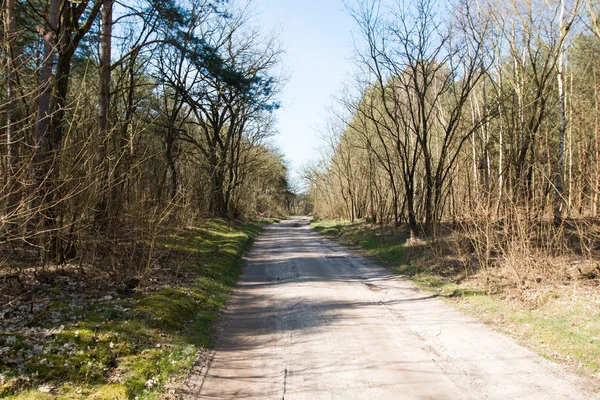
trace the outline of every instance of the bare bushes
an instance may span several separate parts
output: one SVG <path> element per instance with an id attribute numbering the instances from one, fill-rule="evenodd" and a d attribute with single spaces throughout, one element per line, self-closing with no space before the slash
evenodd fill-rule
<path id="1" fill-rule="evenodd" d="M 515 205 L 501 218 L 497 218 L 491 210 L 480 207 L 469 213 L 469 218 L 461 221 L 455 233 L 466 240 L 473 255 L 471 262 L 473 267 L 488 276 L 488 280 L 496 278 L 505 282 L 512 282 L 518 287 L 525 286 L 532 282 L 552 282 L 583 278 L 595 278 L 600 276 L 589 270 L 592 266 L 597 265 L 598 253 L 600 246 L 600 221 L 591 219 L 566 219 L 556 225 L 550 212 L 545 218 L 533 219 L 530 215 L 537 215 L 526 207 L 519 207 Z"/>
<path id="2" fill-rule="evenodd" d="M 0 84 L 0 255 L 10 269 L 45 268 L 50 265 L 97 266 L 117 281 L 127 275 L 146 276 L 169 253 L 161 243 L 169 231 L 207 218 L 246 219 L 260 214 L 273 215 L 284 214 L 290 193 L 284 158 L 266 142 L 272 134 L 272 112 L 278 108 L 277 95 L 281 86 L 278 74 L 281 51 L 274 37 L 259 31 L 252 22 L 251 10 L 240 2 L 194 2 L 177 5 L 142 1 L 130 7 L 116 18 L 112 14 L 112 0 L 86 0 L 68 3 L 52 0 L 48 4 L 7 1 L 0 27 L 0 76 L 11 76 Z M 45 25 L 43 38 L 39 29 Z M 121 34 L 111 37 L 113 30 Z"/>
<path id="3" fill-rule="evenodd" d="M 318 215 L 331 218 L 365 218 L 398 227 L 408 225 L 413 239 L 426 242 L 434 253 L 446 257 L 452 248 L 467 271 L 482 271 L 491 281 L 495 274 L 509 285 L 524 286 L 529 282 L 565 280 L 597 276 L 595 271 L 580 272 L 574 265 L 593 265 L 599 258 L 598 220 L 599 212 L 600 121 L 598 117 L 599 58 L 599 37 L 584 22 L 597 11 L 583 8 L 580 1 L 563 1 L 551 4 L 539 1 L 483 1 L 475 8 L 461 1 L 447 5 L 446 11 L 430 0 L 382 5 L 374 0 L 349 2 L 349 11 L 360 31 L 355 44 L 356 75 L 339 102 L 342 109 L 330 134 L 330 150 L 318 167 L 305 172 Z"/>

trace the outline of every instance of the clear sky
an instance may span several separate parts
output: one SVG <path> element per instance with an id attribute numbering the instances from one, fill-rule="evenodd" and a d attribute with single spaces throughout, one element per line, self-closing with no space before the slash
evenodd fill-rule
<path id="1" fill-rule="evenodd" d="M 323 125 L 327 106 L 332 103 L 332 98 L 342 87 L 345 79 L 352 69 L 351 61 L 353 20 L 346 14 L 342 0 L 255 0 L 254 4 L 260 14 L 257 16 L 266 31 L 278 29 L 281 43 L 286 52 L 282 58 L 289 75 L 289 80 L 280 96 L 282 107 L 276 113 L 278 135 L 273 139 L 278 148 L 285 153 L 287 160 L 291 162 L 292 175 L 297 177 L 298 168 L 311 159 L 316 158 L 316 149 L 320 144 L 316 130 Z"/>

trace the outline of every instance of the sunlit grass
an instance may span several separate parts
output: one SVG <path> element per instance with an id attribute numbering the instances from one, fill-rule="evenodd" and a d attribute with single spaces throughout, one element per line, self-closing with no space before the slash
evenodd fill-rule
<path id="1" fill-rule="evenodd" d="M 526 309 L 513 302 L 505 301 L 498 297 L 482 294 L 462 299 L 457 303 L 461 309 L 479 317 L 485 322 L 493 325 L 501 330 L 514 336 L 548 359 L 561 361 L 579 368 L 593 374 L 600 374 L 600 307 L 592 299 L 588 299 L 584 296 L 569 296 L 562 294 L 547 300 L 540 307 L 533 309 Z"/>

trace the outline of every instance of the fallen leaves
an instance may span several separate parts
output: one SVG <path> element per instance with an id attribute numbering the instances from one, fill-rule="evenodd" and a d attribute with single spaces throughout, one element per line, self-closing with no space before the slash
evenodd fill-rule
<path id="1" fill-rule="evenodd" d="M 149 389 L 153 389 L 154 388 L 158 385 L 159 381 L 157 377 L 153 377 L 151 378 L 145 382 L 145 386 Z"/>

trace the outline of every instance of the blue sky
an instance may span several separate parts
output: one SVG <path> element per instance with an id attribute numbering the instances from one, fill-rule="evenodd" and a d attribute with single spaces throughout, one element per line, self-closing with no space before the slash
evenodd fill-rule
<path id="1" fill-rule="evenodd" d="M 283 47 L 286 51 L 283 58 L 284 65 L 289 74 L 289 79 L 280 96 L 282 108 L 276 112 L 278 135 L 273 139 L 276 146 L 284 152 L 291 165 L 293 177 L 304 163 L 316 157 L 316 150 L 321 143 L 315 130 L 324 125 L 327 106 L 332 103 L 333 96 L 343 87 L 343 83 L 352 69 L 352 63 L 349 59 L 352 53 L 352 41 L 351 32 L 354 27 L 353 21 L 347 14 L 341 0 L 255 0 L 254 4 L 260 14 L 256 16 L 265 30 L 277 30 Z"/>

